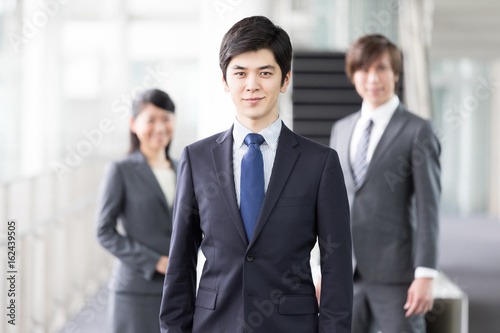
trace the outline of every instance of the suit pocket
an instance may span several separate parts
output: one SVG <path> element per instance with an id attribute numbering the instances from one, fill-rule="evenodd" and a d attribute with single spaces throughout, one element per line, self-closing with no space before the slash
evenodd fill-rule
<path id="1" fill-rule="evenodd" d="M 278 313 L 284 315 L 309 315 L 318 313 L 318 302 L 316 296 L 312 295 L 305 295 L 307 296 L 299 295 L 283 295 L 280 301 Z"/>
<path id="2" fill-rule="evenodd" d="M 216 305 L 217 293 L 216 291 L 204 289 L 199 289 L 198 292 L 195 303 L 196 306 L 199 307 L 211 310 L 214 310 Z"/>
<path id="3" fill-rule="evenodd" d="M 278 207 L 295 206 L 305 206 L 312 205 L 312 204 L 311 200 L 307 197 L 281 197 L 277 202 L 276 206 Z"/>
<path id="4" fill-rule="evenodd" d="M 373 224 L 373 228 L 377 231 L 390 235 L 396 236 L 400 238 L 405 238 L 409 237 L 411 230 L 411 225 L 404 217 L 400 217 L 401 215 L 394 214 L 390 214 L 383 212 L 378 215 Z"/>

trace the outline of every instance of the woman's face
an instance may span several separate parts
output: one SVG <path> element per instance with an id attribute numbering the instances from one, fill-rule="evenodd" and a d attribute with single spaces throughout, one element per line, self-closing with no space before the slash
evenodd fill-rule
<path id="1" fill-rule="evenodd" d="M 163 109 L 148 102 L 140 111 L 137 117 L 131 119 L 131 131 L 136 134 L 140 142 L 141 147 L 152 150 L 156 150 L 165 149 L 170 142 L 173 135 L 175 124 L 174 125 L 175 117 L 173 112 Z"/>

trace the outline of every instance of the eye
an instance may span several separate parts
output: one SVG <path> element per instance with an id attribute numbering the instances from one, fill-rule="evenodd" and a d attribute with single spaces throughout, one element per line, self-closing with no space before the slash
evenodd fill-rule
<path id="1" fill-rule="evenodd" d="M 265 76 L 270 76 L 273 74 L 270 72 L 261 72 L 261 75 L 267 77 Z"/>
<path id="2" fill-rule="evenodd" d="M 243 77 L 245 74 L 245 72 L 237 72 L 233 74 L 238 77 Z"/>

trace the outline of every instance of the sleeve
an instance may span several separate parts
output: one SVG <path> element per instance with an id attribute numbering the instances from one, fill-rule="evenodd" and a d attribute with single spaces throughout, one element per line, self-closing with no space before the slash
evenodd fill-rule
<path id="1" fill-rule="evenodd" d="M 414 276 L 415 279 L 420 278 L 430 278 L 435 279 L 438 275 L 438 271 L 434 269 L 425 267 L 416 267 L 415 271 Z"/>
<path id="2" fill-rule="evenodd" d="M 186 146 L 179 162 L 178 169 L 178 180 L 173 213 L 173 230 L 171 240 L 170 255 L 164 284 L 162 301 L 160 311 L 160 327 L 162 333 L 188 333 L 192 332 L 196 293 L 196 273 L 197 257 L 202 237 L 198 207 L 193 182 L 192 173 L 188 148 Z"/>
<path id="3" fill-rule="evenodd" d="M 352 255 L 349 206 L 342 171 L 337 153 L 331 149 L 326 162 L 319 187 L 317 208 L 318 230 L 318 235 L 320 251 L 321 275 L 322 273 L 319 319 L 319 332 L 326 332 L 347 333 L 351 331 L 353 292 L 352 281 Z"/>
<path id="4" fill-rule="evenodd" d="M 118 218 L 122 212 L 125 199 L 125 191 L 122 176 L 117 162 L 110 164 L 105 172 L 105 176 L 101 185 L 99 199 L 99 205 L 97 213 L 97 240 L 101 245 L 125 264 L 136 269 L 141 272 L 143 277 L 148 280 L 152 279 L 156 271 L 156 265 L 161 255 L 127 235 L 121 235 L 116 228 Z"/>
<path id="5" fill-rule="evenodd" d="M 440 177 L 440 164 L 439 160 L 440 152 L 440 145 L 435 132 L 430 122 L 426 122 L 418 132 L 414 140 L 411 159 L 413 171 L 412 175 L 415 189 L 417 229 L 415 266 L 436 269 L 437 265 L 439 224 L 439 203 L 441 190 Z"/>

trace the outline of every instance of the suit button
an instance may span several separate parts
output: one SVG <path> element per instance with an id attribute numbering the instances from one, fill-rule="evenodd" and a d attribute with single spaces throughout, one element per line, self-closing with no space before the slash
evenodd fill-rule
<path id="1" fill-rule="evenodd" d="M 246 261 L 248 262 L 252 262 L 256 259 L 255 258 L 253 254 L 247 254 L 246 257 Z"/>

